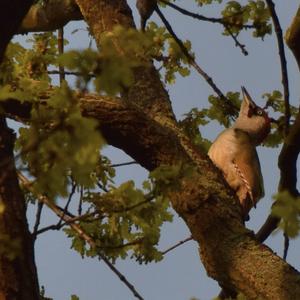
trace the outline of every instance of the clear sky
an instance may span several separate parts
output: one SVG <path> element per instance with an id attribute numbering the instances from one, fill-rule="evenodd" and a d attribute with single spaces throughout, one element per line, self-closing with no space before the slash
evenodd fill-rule
<path id="1" fill-rule="evenodd" d="M 222 91 L 239 91 L 241 85 L 245 86 L 258 104 L 262 102 L 261 94 L 277 89 L 282 90 L 279 58 L 275 36 L 267 36 L 264 41 L 251 39 L 251 30 L 240 35 L 239 40 L 246 45 L 249 54 L 246 58 L 235 45 L 232 39 L 221 34 L 223 28 L 219 25 L 196 21 L 180 15 L 168 8 L 163 11 L 179 37 L 191 40 L 197 61 L 213 78 Z M 40 236 L 36 243 L 36 260 L 39 274 L 40 284 L 45 286 L 46 295 L 57 300 L 70 299 L 70 294 L 76 294 L 83 300 L 101 299 L 106 300 L 129 300 L 134 298 L 127 288 L 107 267 L 104 263 L 96 259 L 83 259 L 74 251 L 70 249 L 70 241 L 61 233 L 55 231 L 46 233 Z M 133 261 L 117 261 L 117 267 L 136 288 L 146 300 L 187 300 L 194 297 L 204 300 L 212 298 L 218 294 L 219 289 L 215 281 L 208 278 L 199 258 L 196 242 L 189 242 L 166 255 L 162 262 L 140 265 Z M 176 85 L 167 86 L 176 115 L 180 118 L 193 107 L 207 107 L 207 96 L 214 93 L 201 77 L 193 72 L 189 78 L 178 78 Z M 266 196 L 251 213 L 251 219 L 247 226 L 256 231 L 264 221 L 269 212 L 272 201 L 272 195 L 276 193 L 279 176 L 277 165 L 277 157 L 280 149 L 267 149 L 260 147 L 259 152 L 265 184 Z M 163 226 L 160 249 L 165 249 L 190 235 L 182 220 L 175 216 L 174 222 Z M 288 49 L 286 49 L 289 70 L 291 102 L 299 106 L 299 73 L 293 57 Z M 284 32 L 296 11 L 300 1 L 286 0 L 288 1 L 274 1 Z M 85 28 L 84 22 L 73 22 L 66 28 L 66 36 L 70 41 L 69 48 L 88 47 L 89 40 L 85 31 L 70 34 L 75 28 Z M 123 167 L 118 178 L 118 183 L 133 178 L 139 183 L 148 175 L 141 167 Z M 178 1 L 178 5 L 184 6 L 207 16 L 218 16 L 215 5 L 195 9 L 191 1 Z M 300 245 L 299 239 L 291 241 L 288 260 L 295 268 L 300 268 L 298 249 Z M 268 239 L 267 244 L 281 256 L 283 249 L 282 233 L 280 232 Z M 123 152 L 107 147 L 103 152 L 112 158 L 113 163 L 124 162 L 130 160 Z M 223 129 L 214 124 L 201 130 L 202 134 L 212 140 Z M 46 214 L 44 224 L 54 224 L 56 219 L 51 212 Z M 135 0 L 128 0 L 136 18 Z M 34 210 L 29 209 L 29 217 L 33 220 Z M 152 20 L 159 20 L 154 15 Z"/>

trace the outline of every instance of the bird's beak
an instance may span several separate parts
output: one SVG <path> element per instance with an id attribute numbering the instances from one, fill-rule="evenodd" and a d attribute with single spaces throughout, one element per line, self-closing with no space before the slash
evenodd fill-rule
<path id="1" fill-rule="evenodd" d="M 242 89 L 243 99 L 249 106 L 250 107 L 255 108 L 257 106 L 254 101 L 253 101 L 251 97 L 244 86 L 242 86 L 241 89 Z"/>

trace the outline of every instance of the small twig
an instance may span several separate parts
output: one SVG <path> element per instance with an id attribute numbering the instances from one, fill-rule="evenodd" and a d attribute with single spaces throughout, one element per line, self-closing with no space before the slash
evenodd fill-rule
<path id="1" fill-rule="evenodd" d="M 84 190 L 82 186 L 80 188 L 80 194 L 78 206 L 78 215 L 80 216 L 82 213 L 83 195 L 83 192 Z"/>
<path id="2" fill-rule="evenodd" d="M 116 164 L 112 164 L 111 167 L 118 167 L 125 166 L 129 165 L 138 164 L 136 161 L 133 161 L 129 162 Z"/>
<path id="3" fill-rule="evenodd" d="M 110 191 L 98 181 L 97 183 L 96 183 L 98 187 L 102 190 L 107 193 Z"/>
<path id="4" fill-rule="evenodd" d="M 103 260 L 106 265 L 116 274 L 119 278 L 131 291 L 135 297 L 141 300 L 144 300 L 142 296 L 139 294 L 135 288 L 119 270 L 103 255 L 100 253 L 98 253 L 99 258 Z M 91 248 L 97 248 L 97 244 L 95 242 L 92 237 L 85 233 L 85 232 L 78 224 L 74 223 L 70 223 L 70 227 L 77 233 L 79 237 L 83 239 L 86 243 L 90 245 Z M 64 222 L 68 222 L 70 218 L 69 218 L 66 213 L 63 217 L 63 212 L 53 203 L 44 195 L 37 195 L 40 201 L 46 204 L 58 217 L 63 218 Z M 30 182 L 22 173 L 18 173 L 19 180 L 21 181 L 25 188 L 32 192 L 33 192 Z"/>
<path id="5" fill-rule="evenodd" d="M 64 209 L 66 208 L 63 208 L 56 204 L 54 204 L 56 208 L 66 215 L 71 218 L 75 218 L 76 216 L 67 210 Z"/>
<path id="6" fill-rule="evenodd" d="M 57 36 L 58 44 L 58 52 L 61 56 L 64 52 L 64 30 L 65 29 L 61 28 L 59 29 L 58 30 Z M 64 68 L 60 63 L 59 66 L 59 74 L 60 86 L 64 80 L 65 82 L 65 72 Z"/>
<path id="7" fill-rule="evenodd" d="M 36 240 L 37 236 L 38 235 L 44 233 L 51 230 L 60 230 L 64 225 L 65 227 L 65 223 L 58 224 L 58 223 L 56 224 L 50 225 L 42 228 L 36 231 L 33 235 Z"/>
<path id="8" fill-rule="evenodd" d="M 287 65 L 284 47 L 283 36 L 282 31 L 278 17 L 275 10 L 275 6 L 272 0 L 266 0 L 273 22 L 277 39 L 279 54 L 281 66 L 282 82 L 284 92 L 285 114 L 285 135 L 287 136 L 289 129 L 291 113 L 290 114 L 289 93 L 289 87 L 288 76 Z"/>
<path id="9" fill-rule="evenodd" d="M 242 53 L 246 56 L 249 54 L 247 50 L 246 51 L 246 46 L 242 44 L 238 41 L 237 36 L 233 34 L 231 30 L 228 25 L 224 25 L 226 29 L 234 41 L 235 41 L 235 45 L 241 49 Z"/>
<path id="10" fill-rule="evenodd" d="M 37 234 L 38 229 L 40 224 L 42 209 L 43 209 L 43 204 L 44 206 L 43 202 L 38 202 L 37 206 L 36 219 L 35 224 L 33 230 L 32 236 L 35 238 Z"/>
<path id="11" fill-rule="evenodd" d="M 289 238 L 285 232 L 284 234 L 284 246 L 283 259 L 286 261 L 287 256 L 289 247 Z"/>
<path id="12" fill-rule="evenodd" d="M 56 224 L 54 224 L 50 225 L 38 230 L 37 231 L 35 235 L 35 236 L 46 232 L 50 230 L 59 230 L 65 226 L 69 225 L 72 223 L 86 219 L 90 217 L 92 217 L 98 214 L 98 212 L 95 212 L 91 213 L 87 213 L 83 215 L 74 217 L 73 218 L 69 218 L 68 221 L 64 222 L 60 222 L 60 221 Z"/>
<path id="13" fill-rule="evenodd" d="M 188 61 L 194 68 L 206 81 L 221 99 L 225 101 L 233 110 L 233 112 L 237 112 L 236 106 L 235 108 L 230 101 L 222 92 L 216 85 L 211 77 L 197 64 L 195 60 L 184 45 L 182 41 L 178 38 L 176 34 L 173 30 L 170 24 L 164 16 L 163 14 L 158 7 L 156 7 L 156 11 L 159 16 L 169 32 L 177 43 L 185 56 L 188 60 Z"/>
<path id="14" fill-rule="evenodd" d="M 192 240 L 192 236 L 189 237 L 185 239 L 180 241 L 174 245 L 162 252 L 162 255 L 164 255 L 178 247 L 191 240 Z"/>
<path id="15" fill-rule="evenodd" d="M 81 76 L 86 76 L 88 75 L 79 72 L 73 71 L 64 71 L 64 75 Z M 50 70 L 52 71 L 47 71 L 48 74 L 53 75 L 60 75 L 60 71 L 58 70 Z M 89 73 L 88 76 L 92 78 L 96 77 L 96 75 L 91 73 Z"/>
<path id="16" fill-rule="evenodd" d="M 77 184 L 76 183 L 72 181 L 72 188 L 70 193 L 66 204 L 63 212 L 63 216 L 65 215 L 68 210 L 69 205 L 76 191 Z M 63 220 L 63 219 L 62 217 L 58 223 L 59 226 Z"/>

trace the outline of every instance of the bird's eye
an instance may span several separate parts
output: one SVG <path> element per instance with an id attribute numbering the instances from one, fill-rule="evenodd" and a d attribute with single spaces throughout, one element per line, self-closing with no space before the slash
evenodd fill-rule
<path id="1" fill-rule="evenodd" d="M 263 115 L 263 111 L 260 109 L 258 109 L 256 113 L 257 115 L 262 116 Z"/>

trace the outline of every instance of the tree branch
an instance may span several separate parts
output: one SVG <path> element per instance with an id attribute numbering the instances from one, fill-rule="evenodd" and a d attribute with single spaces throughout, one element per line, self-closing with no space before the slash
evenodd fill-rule
<path id="1" fill-rule="evenodd" d="M 288 135 L 286 138 L 279 156 L 278 162 L 278 166 L 280 170 L 280 180 L 278 189 L 279 191 L 288 190 L 290 194 L 296 197 L 300 195 L 297 189 L 297 161 L 300 150 L 299 142 L 300 138 L 300 113 L 299 111 L 294 123 L 291 127 Z M 300 48 L 299 44 L 300 38 L 300 6 L 292 22 L 285 35 L 286 42 L 293 53 L 300 69 Z M 277 227 L 280 219 L 270 214 L 265 222 L 256 234 L 258 240 L 262 242 L 266 240 L 269 236 Z"/>
<path id="2" fill-rule="evenodd" d="M 287 30 L 285 36 L 285 40 L 290 49 L 294 55 L 298 65 L 298 66 L 300 70 L 300 42 L 299 44 L 300 36 L 300 5 L 295 15 L 291 24 Z"/>
<path id="3" fill-rule="evenodd" d="M 199 244 L 202 261 L 209 275 L 215 279 L 223 286 L 231 290 L 238 290 L 247 295 L 249 299 L 256 299 L 260 297 L 268 299 L 276 299 L 279 289 L 283 299 L 296 299 L 300 293 L 300 288 L 298 282 L 300 275 L 267 247 L 261 245 L 243 225 L 239 205 L 234 193 L 228 187 L 221 174 L 210 162 L 205 155 L 199 153 L 197 165 L 199 166 L 191 176 L 183 177 L 177 185 L 176 191 L 170 191 L 167 195 L 172 202 L 173 207 L 185 221 L 190 229 L 193 237 Z M 126 103 L 105 97 L 85 95 L 84 101 L 80 103 L 85 115 L 100 120 L 100 128 L 109 143 L 124 150 L 139 163 L 148 169 L 152 170 L 162 164 L 173 165 L 181 161 L 186 166 L 191 163 L 191 157 L 186 153 L 177 137 L 172 131 L 153 121 L 145 113 Z M 282 284 L 282 276 L 289 282 L 288 286 Z M 274 269 L 282 270 L 274 278 Z M 258 267 L 264 276 L 258 275 L 257 271 Z M 256 283 L 255 288 L 253 286 L 253 277 Z M 137 135 L 136 128 L 140 129 Z"/>
<path id="4" fill-rule="evenodd" d="M 162 255 L 164 255 L 180 246 L 186 243 L 187 242 L 192 240 L 192 237 L 189 237 L 185 239 L 180 241 L 174 245 L 170 247 L 163 251 L 162 250 Z"/>
<path id="5" fill-rule="evenodd" d="M 178 38 L 176 34 L 173 30 L 170 24 L 164 16 L 161 11 L 158 7 L 156 7 L 156 11 L 159 16 L 163 22 L 167 29 L 174 39 L 179 46 L 181 50 L 188 60 L 189 64 L 193 66 L 196 71 L 203 77 L 210 86 L 220 98 L 222 100 L 231 108 L 232 112 L 232 113 L 237 114 L 238 110 L 222 92 L 217 86 L 211 77 L 199 66 L 195 60 L 195 58 L 189 53 L 187 49 L 184 45 L 182 41 Z"/>
<path id="6" fill-rule="evenodd" d="M 131 291 L 136 298 L 143 300 L 143 297 L 137 292 L 135 288 L 117 268 L 103 255 L 99 253 L 98 255 L 105 263 L 119 278 Z M 66 223 L 70 221 L 70 217 L 66 214 L 60 210 L 45 196 L 41 195 L 37 195 L 40 202 L 42 202 L 48 206 L 59 218 L 63 219 Z M 88 244 L 89 244 L 91 248 L 97 248 L 97 246 L 93 239 L 87 234 L 84 231 L 78 224 L 72 222 L 68 224 L 78 235 L 81 238 Z M 20 172 L 18 175 L 19 179 L 25 188 L 34 193 L 31 187 L 30 181 L 23 175 Z"/>
<path id="7" fill-rule="evenodd" d="M 226 22 L 226 18 L 218 18 L 206 17 L 202 15 L 195 13 L 189 11 L 180 7 L 177 5 L 172 3 L 165 0 L 161 0 L 159 1 L 169 6 L 178 11 L 184 15 L 189 16 L 196 19 L 201 21 L 205 21 L 213 23 L 217 23 L 223 25 L 226 29 L 235 42 L 235 45 L 240 48 L 242 52 L 245 56 L 249 54 L 245 48 L 245 45 L 243 45 L 239 42 L 237 38 L 232 32 L 230 29 L 230 25 L 235 25 L 228 22 Z M 252 25 L 242 25 L 242 27 L 247 29 L 250 28 L 254 28 L 254 26 Z"/>
<path id="8" fill-rule="evenodd" d="M 272 0 L 266 0 L 273 22 L 276 34 L 278 46 L 280 61 L 281 66 L 282 82 L 284 92 L 285 112 L 285 135 L 287 135 L 289 130 L 290 120 L 291 115 L 290 111 L 289 96 L 289 84 L 288 79 L 287 64 L 285 54 L 282 31 L 278 17 L 276 13 L 275 6 Z"/>
<path id="9" fill-rule="evenodd" d="M 297 161 L 300 150 L 300 146 L 299 142 L 300 138 L 300 112 L 299 112 L 294 123 L 290 128 L 289 134 L 286 138 L 278 159 L 278 166 L 280 170 L 280 180 L 278 190 L 280 191 L 287 190 L 292 195 L 296 197 L 300 195 L 297 189 Z M 276 229 L 280 219 L 270 214 L 267 219 L 260 229 L 256 235 L 259 241 L 262 242 Z"/>
<path id="10" fill-rule="evenodd" d="M 53 31 L 62 27 L 66 25 L 68 22 L 76 20 L 82 20 L 83 18 L 77 5 L 75 1 L 65 0 L 48 0 L 43 2 L 43 4 L 40 2 L 31 6 L 31 7 L 23 21 L 21 26 L 17 32 L 22 34 L 30 32 L 49 31 Z"/>
<path id="11" fill-rule="evenodd" d="M 118 167 L 132 165 L 134 165 L 139 164 L 135 161 L 130 161 L 132 162 L 128 162 L 116 164 L 112 164 L 111 167 L 115 168 Z"/>
<path id="12" fill-rule="evenodd" d="M 35 238 L 37 234 L 40 223 L 41 217 L 41 215 L 43 207 L 44 204 L 40 202 L 38 202 L 37 206 L 36 219 L 35 224 L 33 230 L 32 236 Z"/>
<path id="13" fill-rule="evenodd" d="M 182 8 L 175 4 L 167 1 L 165 0 L 161 0 L 159 1 L 169 6 L 178 11 L 184 15 L 189 16 L 193 18 L 197 19 L 201 21 L 205 21 L 213 23 L 217 23 L 223 25 L 223 26 L 228 25 L 226 26 L 235 25 L 230 22 L 228 22 L 227 23 L 226 18 L 220 18 L 208 17 L 195 13 L 189 11 L 183 8 Z M 253 25 L 248 25 L 246 24 L 241 26 L 246 29 L 251 29 L 256 27 Z"/>

